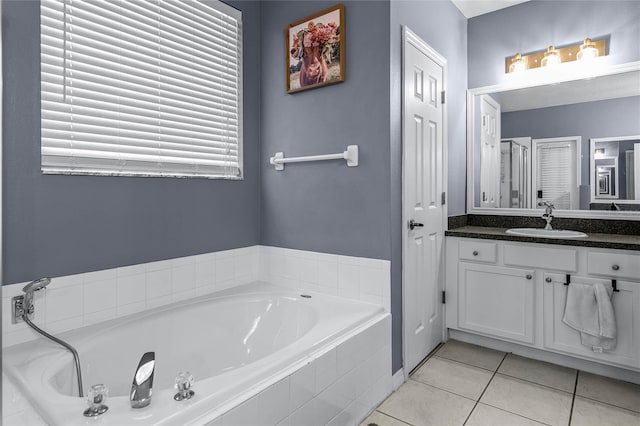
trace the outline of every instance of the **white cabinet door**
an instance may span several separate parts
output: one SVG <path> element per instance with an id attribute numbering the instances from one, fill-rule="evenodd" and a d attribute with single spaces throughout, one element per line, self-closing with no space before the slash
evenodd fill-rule
<path id="1" fill-rule="evenodd" d="M 614 350 L 601 353 L 596 353 L 581 344 L 579 332 L 567 326 L 562 320 L 566 302 L 566 296 L 568 287 L 564 285 L 567 276 L 558 274 L 544 274 L 544 346 L 549 349 L 596 360 L 632 367 L 640 367 L 640 321 L 640 284 L 626 281 L 616 281 L 619 292 L 613 293 L 612 300 L 616 316 L 617 330 L 617 345 Z M 601 282 L 611 286 L 610 280 L 571 276 L 571 281 L 589 284 Z"/>
<path id="2" fill-rule="evenodd" d="M 535 279 L 533 270 L 518 269 L 460 262 L 459 266 L 458 311 L 458 324 L 459 328 L 529 344 L 534 343 L 534 289 Z"/>

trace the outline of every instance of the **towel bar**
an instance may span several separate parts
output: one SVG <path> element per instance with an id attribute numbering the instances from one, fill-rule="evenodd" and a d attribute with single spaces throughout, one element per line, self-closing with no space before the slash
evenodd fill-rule
<path id="1" fill-rule="evenodd" d="M 277 152 L 274 156 L 270 158 L 270 164 L 274 165 L 276 170 L 280 171 L 284 169 L 284 164 L 289 163 L 315 161 L 342 159 L 346 160 L 348 167 L 354 167 L 358 166 L 358 145 L 349 145 L 345 151 L 341 153 L 309 156 L 285 158 L 283 152 Z"/>
<path id="2" fill-rule="evenodd" d="M 613 292 L 620 292 L 620 291 L 617 287 L 617 280 L 613 279 L 611 281 Z M 571 276 L 570 274 L 566 274 L 566 281 L 563 285 L 568 286 L 571 282 Z"/>

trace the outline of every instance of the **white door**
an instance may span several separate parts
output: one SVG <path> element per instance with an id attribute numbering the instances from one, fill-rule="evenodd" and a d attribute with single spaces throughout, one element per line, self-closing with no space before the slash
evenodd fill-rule
<path id="1" fill-rule="evenodd" d="M 499 196 L 500 190 L 499 186 L 500 154 L 500 105 L 490 95 L 483 95 L 480 97 L 481 143 L 481 158 L 480 165 L 481 169 L 480 188 L 480 207 L 499 207 Z"/>
<path id="2" fill-rule="evenodd" d="M 443 275 L 442 258 L 446 215 L 443 199 L 445 168 L 444 136 L 445 120 L 442 95 L 446 61 L 409 30 L 405 28 L 403 39 L 404 48 L 403 71 L 403 280 L 404 369 L 406 375 L 434 348 L 443 340 L 443 328 L 441 294 L 443 287 Z M 411 227 L 410 223 L 418 224 Z"/>
<path id="3" fill-rule="evenodd" d="M 581 182 L 581 171 L 579 167 L 581 155 L 581 136 L 571 136 L 571 137 L 536 139 L 532 139 L 532 182 L 534 189 L 532 196 L 532 208 L 540 207 L 539 202 L 549 201 L 558 209 L 567 209 L 576 210 L 580 208 L 579 189 Z"/>

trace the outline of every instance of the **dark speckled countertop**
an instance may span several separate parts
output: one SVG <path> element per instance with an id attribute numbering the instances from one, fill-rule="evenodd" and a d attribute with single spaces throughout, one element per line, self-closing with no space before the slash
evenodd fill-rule
<path id="1" fill-rule="evenodd" d="M 475 238 L 501 240 L 523 242 L 553 244 L 557 245 L 580 246 L 614 249 L 633 250 L 640 250 L 640 235 L 617 234 L 595 233 L 587 232 L 588 237 L 584 238 L 570 239 L 561 239 L 537 237 L 528 237 L 506 234 L 508 228 L 481 226 L 467 225 L 446 231 L 445 235 L 454 237 Z"/>

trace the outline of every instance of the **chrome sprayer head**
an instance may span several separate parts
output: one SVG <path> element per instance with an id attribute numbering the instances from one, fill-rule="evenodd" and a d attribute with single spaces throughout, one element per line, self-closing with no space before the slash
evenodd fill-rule
<path id="1" fill-rule="evenodd" d="M 51 278 L 45 277 L 33 281 L 23 287 L 24 296 L 15 296 L 12 300 L 12 308 L 13 314 L 12 319 L 12 323 L 17 323 L 25 315 L 30 315 L 34 312 L 33 299 L 33 295 L 35 291 L 38 291 L 44 288 L 51 282 Z"/>
<path id="2" fill-rule="evenodd" d="M 31 282 L 23 287 L 23 292 L 27 293 L 37 291 L 45 287 L 50 284 L 51 280 L 51 278 L 45 277 L 38 279 Z"/>

